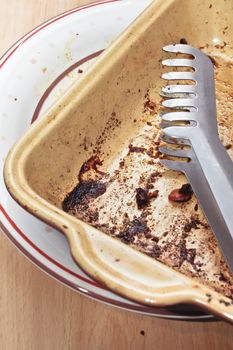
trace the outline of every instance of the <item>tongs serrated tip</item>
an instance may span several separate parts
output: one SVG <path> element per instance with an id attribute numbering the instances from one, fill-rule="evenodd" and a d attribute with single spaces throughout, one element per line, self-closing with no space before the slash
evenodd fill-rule
<path id="1" fill-rule="evenodd" d="M 166 110 L 161 113 L 162 140 L 167 143 L 167 147 L 161 147 L 159 151 L 169 158 L 161 159 L 161 163 L 168 168 L 185 172 L 201 205 L 208 221 L 219 243 L 231 271 L 233 274 L 233 217 L 232 213 L 233 193 L 233 163 L 220 141 L 218 133 L 213 63 L 206 54 L 197 49 L 185 44 L 175 44 L 162 47 L 164 52 L 189 55 L 189 57 L 179 57 L 162 60 L 163 65 L 177 70 L 162 74 L 163 79 L 169 81 L 181 81 L 180 84 L 170 84 L 162 88 L 161 95 L 168 98 L 161 103 Z M 172 149 L 168 144 L 175 144 L 179 146 L 187 145 L 189 149 Z M 179 67 L 191 68 L 193 71 L 179 71 Z M 180 161 L 181 157 L 186 159 L 188 161 Z"/>

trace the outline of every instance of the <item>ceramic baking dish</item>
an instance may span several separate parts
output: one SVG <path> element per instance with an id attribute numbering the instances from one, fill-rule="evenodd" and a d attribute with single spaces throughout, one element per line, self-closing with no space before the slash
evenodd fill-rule
<path id="1" fill-rule="evenodd" d="M 100 57 L 79 82 L 75 83 L 72 87 L 40 121 L 36 122 L 24 136 L 18 141 L 9 154 L 5 166 L 5 180 L 8 190 L 19 204 L 36 216 L 63 232 L 68 239 L 74 260 L 91 276 L 106 285 L 110 289 L 135 301 L 153 306 L 165 306 L 182 303 L 192 303 L 230 321 L 233 321 L 233 301 L 196 280 L 185 275 L 109 236 L 92 226 L 62 210 L 62 201 L 77 183 L 77 175 L 83 163 L 93 155 L 97 148 L 104 163 L 104 170 L 110 169 L 119 162 L 120 157 L 127 152 L 129 143 L 147 122 L 152 119 L 160 100 L 159 93 L 161 86 L 161 49 L 164 45 L 187 40 L 192 46 L 201 47 L 215 57 L 219 57 L 229 68 L 232 62 L 230 58 L 232 48 L 229 43 L 233 33 L 232 13 L 233 1 L 218 1 L 180 0 L 156 0 Z M 226 75 L 223 68 L 219 73 L 222 79 L 229 83 L 231 79 L 229 70 Z M 113 119 L 117 115 L 117 124 Z"/>

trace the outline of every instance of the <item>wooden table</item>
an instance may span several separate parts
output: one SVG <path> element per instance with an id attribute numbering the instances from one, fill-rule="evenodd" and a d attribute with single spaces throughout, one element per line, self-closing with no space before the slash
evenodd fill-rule
<path id="1" fill-rule="evenodd" d="M 25 258 L 4 236 L 0 233 L 0 274 L 1 278 L 0 291 L 0 349 L 9 350 L 32 350 L 36 349 L 45 350 L 69 350 L 73 349 L 92 350 L 135 350 L 142 349 L 165 350 L 200 350 L 228 350 L 233 349 L 233 326 L 222 322 L 195 322 L 173 321 L 143 316 L 109 307 L 80 295 L 70 290 L 46 275 Z M 20 37 L 37 25 L 55 15 L 74 7 L 92 2 L 89 0 L 1 0 L 0 21 L 0 55 Z M 143 329 L 144 335 L 140 334 Z"/>

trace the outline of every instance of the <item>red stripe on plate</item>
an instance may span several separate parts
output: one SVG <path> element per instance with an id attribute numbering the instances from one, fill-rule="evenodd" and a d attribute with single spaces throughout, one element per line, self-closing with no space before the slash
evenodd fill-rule
<path id="1" fill-rule="evenodd" d="M 44 103 L 50 94 L 59 82 L 71 72 L 75 69 L 81 65 L 94 58 L 100 55 L 104 50 L 100 50 L 98 51 L 93 53 L 85 57 L 72 65 L 56 78 L 50 85 L 46 90 L 40 99 L 37 105 L 32 118 L 31 123 L 33 123 L 39 116 L 41 110 L 44 104 Z"/>
<path id="2" fill-rule="evenodd" d="M 31 32 L 25 37 L 16 44 L 16 46 L 12 48 L 12 49 L 9 53 L 3 60 L 0 64 L 0 70 L 3 66 L 13 54 L 16 50 L 26 42 L 37 33 L 51 24 L 52 24 L 57 21 L 74 13 L 78 12 L 82 10 L 89 9 L 89 8 L 97 6 L 114 2 L 118 2 L 122 0 L 108 0 L 102 2 L 90 4 L 85 6 L 74 9 L 64 13 L 64 14 L 57 16 L 53 19 L 49 21 L 38 27 Z M 5 56 L 4 54 L 3 58 Z"/>
<path id="3" fill-rule="evenodd" d="M 32 242 L 20 229 L 16 224 L 10 217 L 6 211 L 2 206 L 0 203 L 0 210 L 3 214 L 9 223 L 20 236 L 33 248 L 39 253 L 47 259 L 58 267 L 69 273 L 74 276 L 87 283 L 99 288 L 106 290 L 107 289 L 98 284 L 82 276 L 67 268 L 52 258 L 43 251 Z"/>
<path id="4" fill-rule="evenodd" d="M 82 276 L 67 268 L 52 258 L 43 251 L 32 242 L 19 228 L 16 224 L 10 217 L 0 203 L 0 210 L 9 223 L 22 238 L 34 249 L 48 260 L 58 267 L 76 277 L 88 284 L 92 285 L 103 290 L 107 290 L 107 289 L 96 283 Z M 30 33 L 16 44 L 11 50 L 8 55 L 3 56 L 3 60 L 0 64 L 0 70 L 4 65 L 15 52 L 21 46 L 37 33 L 43 29 L 47 27 L 57 21 L 74 13 L 93 7 L 109 3 L 121 1 L 122 0 L 108 0 L 102 2 L 90 4 L 67 12 L 61 15 L 56 17 L 48 22 L 47 22 L 40 26 Z"/>

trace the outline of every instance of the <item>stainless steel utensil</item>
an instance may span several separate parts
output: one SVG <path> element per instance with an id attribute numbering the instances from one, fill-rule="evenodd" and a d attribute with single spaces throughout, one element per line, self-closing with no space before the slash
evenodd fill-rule
<path id="1" fill-rule="evenodd" d="M 187 58 L 175 58 L 164 60 L 162 64 L 169 67 L 189 67 L 189 71 L 174 71 L 162 74 L 162 78 L 169 81 L 183 80 L 179 84 L 169 85 L 162 88 L 162 96 L 171 98 L 163 101 L 161 105 L 174 111 L 161 113 L 163 134 L 162 139 L 167 142 L 168 147 L 161 147 L 160 151 L 166 155 L 177 159 L 164 159 L 160 162 L 169 168 L 184 172 L 189 180 L 210 225 L 217 239 L 231 271 L 233 274 L 233 163 L 219 138 L 217 125 L 215 93 L 214 74 L 213 64 L 206 54 L 188 45 L 176 44 L 163 47 L 163 50 L 170 53 L 192 55 Z M 175 149 L 168 145 L 175 144 L 181 146 Z M 184 84 L 183 81 L 192 81 L 192 84 Z M 185 162 L 178 159 L 185 158 Z"/>

